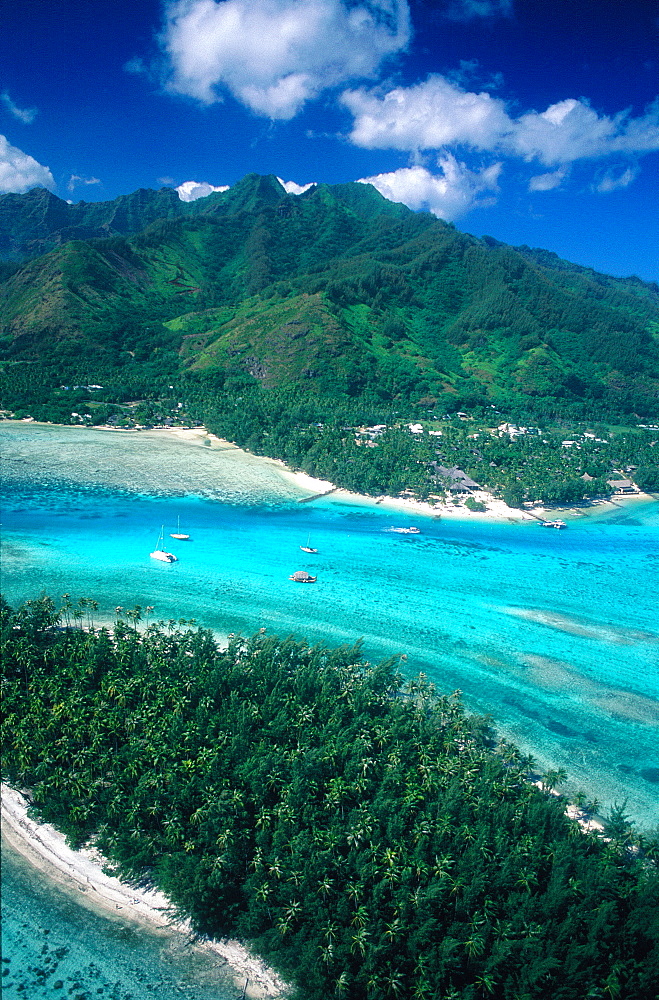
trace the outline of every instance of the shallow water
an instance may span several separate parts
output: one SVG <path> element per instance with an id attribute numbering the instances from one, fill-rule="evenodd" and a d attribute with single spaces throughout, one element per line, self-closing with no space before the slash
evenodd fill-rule
<path id="1" fill-rule="evenodd" d="M 183 995 L 190 1000 L 234 1000 L 242 994 L 217 957 L 199 953 L 181 934 L 157 933 L 80 905 L 75 891 L 59 888 L 2 841 L 2 993 L 6 1000 L 42 1000 L 65 997 L 75 1000 L 155 1000 Z"/>
<path id="2" fill-rule="evenodd" d="M 337 644 L 363 639 L 368 659 L 405 655 L 400 667 L 408 674 L 424 671 L 443 692 L 461 688 L 468 708 L 491 716 L 499 730 L 546 767 L 565 767 L 571 790 L 580 788 L 606 805 L 627 800 L 627 812 L 645 827 L 659 823 L 659 617 L 656 600 L 659 578 L 659 503 L 639 503 L 572 521 L 567 531 L 545 531 L 534 522 L 519 524 L 416 518 L 331 496 L 305 505 L 297 502 L 304 493 L 284 477 L 276 465 L 231 448 L 187 444 L 158 434 L 128 434 L 20 424 L 1 424 L 0 441 L 4 453 L 2 590 L 12 603 L 41 594 L 94 597 L 101 621 L 112 618 L 115 606 L 154 605 L 153 619 L 190 618 L 221 633 L 267 630 Z M 168 565 L 149 558 L 162 524 L 177 563 Z M 291 583 L 289 575 L 301 568 L 319 577 L 313 586 Z M 193 540 L 178 543 L 168 537 L 179 519 Z M 400 535 L 384 529 L 401 524 L 417 524 L 420 535 Z M 309 535 L 318 555 L 300 552 Z"/>

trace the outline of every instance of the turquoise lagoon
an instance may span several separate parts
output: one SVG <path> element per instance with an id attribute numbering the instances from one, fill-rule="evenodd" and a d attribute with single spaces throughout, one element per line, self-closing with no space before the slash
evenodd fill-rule
<path id="1" fill-rule="evenodd" d="M 605 806 L 627 800 L 627 811 L 643 827 L 659 824 L 659 503 L 638 501 L 571 520 L 567 531 L 543 530 L 536 522 L 504 523 L 411 516 L 339 493 L 301 505 L 305 492 L 282 473 L 281 465 L 220 444 L 189 443 L 159 432 L 117 432 L 5 422 L 0 427 L 3 462 L 2 513 L 2 589 L 11 604 L 43 594 L 94 597 L 102 620 L 113 620 L 115 607 L 153 606 L 152 620 L 190 619 L 221 634 L 266 630 L 334 644 L 362 641 L 369 660 L 400 655 L 404 674 L 423 672 L 443 691 L 461 690 L 468 709 L 490 715 L 501 735 L 513 740 L 545 767 L 564 767 L 569 776 L 568 790 L 582 789 Z M 178 563 L 166 564 L 150 559 L 162 524 Z M 314 586 L 294 584 L 287 577 L 298 568 L 319 576 Z M 167 536 L 179 519 L 192 541 L 176 542 Z M 420 528 L 419 535 L 397 535 L 386 528 L 410 523 Z M 309 535 L 318 555 L 300 552 Z"/>
<path id="2" fill-rule="evenodd" d="M 334 644 L 362 641 L 369 660 L 395 655 L 404 674 L 426 673 L 442 692 L 461 689 L 468 709 L 490 715 L 500 734 L 516 742 L 543 767 L 565 767 L 569 790 L 581 789 L 606 806 L 627 801 L 627 812 L 644 828 L 659 824 L 659 503 L 637 502 L 570 521 L 568 531 L 545 531 L 535 523 L 493 523 L 412 517 L 338 493 L 301 505 L 305 493 L 276 464 L 225 445 L 184 442 L 158 432 L 121 433 L 7 422 L 0 424 L 2 456 L 2 590 L 12 605 L 44 594 L 93 597 L 99 604 L 97 621 L 113 621 L 115 608 L 153 605 L 152 620 L 190 619 L 221 634 L 266 630 Z M 178 936 L 162 937 L 90 911 L 7 848 L 3 850 L 3 981 L 7 998 L 67 996 L 136 1000 L 183 993 L 194 1000 L 228 1000 L 241 994 L 225 970 L 213 967 Z M 171 566 L 148 558 L 162 526 L 173 532 L 179 519 L 191 542 L 166 541 L 180 560 Z M 287 578 L 299 568 L 319 576 L 315 586 L 297 585 Z M 414 524 L 419 535 L 392 534 L 388 527 Z M 318 555 L 300 552 L 309 535 Z"/>

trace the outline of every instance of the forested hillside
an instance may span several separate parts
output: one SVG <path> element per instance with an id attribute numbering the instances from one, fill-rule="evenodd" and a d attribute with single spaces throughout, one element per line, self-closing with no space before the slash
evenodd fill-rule
<path id="1" fill-rule="evenodd" d="M 614 279 L 565 262 L 544 251 L 508 247 L 491 238 L 476 239 L 435 218 L 386 201 L 368 184 L 318 185 L 300 196 L 288 195 L 276 178 L 249 175 L 229 190 L 192 203 L 181 203 L 173 191 L 139 192 L 111 203 L 67 205 L 45 191 L 0 197 L 5 256 L 2 309 L 0 346 L 11 408 L 26 365 L 40 364 L 29 376 L 44 400 L 59 381 L 94 383 L 118 379 L 142 395 L 155 382 L 202 373 L 224 386 L 230 378 L 272 390 L 291 388 L 330 400 L 347 397 L 368 405 L 387 405 L 410 415 L 488 405 L 578 416 L 596 413 L 656 415 L 659 409 L 659 288 L 634 279 Z M 51 247 L 51 251 L 25 260 L 27 251 Z"/>
<path id="2" fill-rule="evenodd" d="M 206 934 L 243 936 L 299 986 L 302 998 L 361 1000 L 477 1000 L 490 995 L 505 1000 L 577 1000 L 600 997 L 650 1000 L 659 984 L 659 891 L 656 844 L 634 836 L 620 807 L 611 813 L 607 843 L 564 816 L 565 802 L 543 793 L 528 781 L 532 763 L 505 742 L 494 745 L 486 721 L 465 715 L 457 694 L 439 697 L 422 677 L 403 684 L 392 663 L 365 664 L 358 646 L 331 649 L 259 633 L 219 650 L 210 633 L 159 622 L 138 633 L 139 608 L 121 612 L 113 633 L 93 628 L 94 601 L 83 599 L 58 611 L 43 598 L 15 610 L 2 606 L 4 738 L 3 776 L 17 787 L 28 788 L 37 814 L 60 827 L 77 846 L 92 838 L 124 877 L 153 882 Z"/>

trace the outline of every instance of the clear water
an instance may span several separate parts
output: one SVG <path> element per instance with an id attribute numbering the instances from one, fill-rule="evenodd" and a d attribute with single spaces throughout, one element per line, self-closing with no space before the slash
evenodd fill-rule
<path id="1" fill-rule="evenodd" d="M 363 639 L 368 659 L 405 655 L 400 668 L 407 674 L 424 671 L 443 692 L 461 688 L 468 708 L 491 716 L 500 732 L 533 755 L 542 767 L 564 767 L 569 776 L 568 790 L 581 789 L 606 806 L 627 800 L 627 812 L 644 828 L 659 824 L 659 503 L 640 502 L 571 521 L 567 531 L 544 530 L 532 522 L 520 524 L 440 520 L 398 514 L 339 495 L 300 505 L 302 491 L 283 476 L 278 465 L 226 447 L 192 445 L 151 433 L 128 434 L 7 423 L 0 426 L 4 476 L 2 499 L 3 542 L 2 587 L 11 603 L 42 594 L 94 597 L 100 620 L 111 620 L 116 606 L 154 605 L 153 619 L 191 618 L 219 633 L 267 631 L 337 644 Z M 180 561 L 167 565 L 148 558 L 162 527 L 175 532 L 178 517 L 191 542 L 166 541 Z M 298 568 L 319 576 L 315 586 L 295 584 L 287 577 Z M 395 524 L 417 524 L 420 535 L 400 535 L 384 530 Z M 309 556 L 298 549 L 309 537 L 319 554 Z"/>
<path id="2" fill-rule="evenodd" d="M 242 994 L 219 959 L 194 949 L 183 935 L 151 932 L 143 927 L 110 917 L 80 904 L 75 890 L 68 891 L 55 885 L 3 842 L 2 857 L 2 994 L 7 1000 L 51 1000 L 58 997 L 75 1000 L 151 1000 L 184 996 L 191 1000 L 234 1000 Z"/>

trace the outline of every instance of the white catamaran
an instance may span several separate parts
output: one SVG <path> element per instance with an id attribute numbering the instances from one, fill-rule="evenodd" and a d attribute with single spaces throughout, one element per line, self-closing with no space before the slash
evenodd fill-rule
<path id="1" fill-rule="evenodd" d="M 150 557 L 157 560 L 169 563 L 177 561 L 177 557 L 171 553 L 164 550 L 164 525 L 161 526 L 161 530 L 155 550 L 150 553 Z"/>

